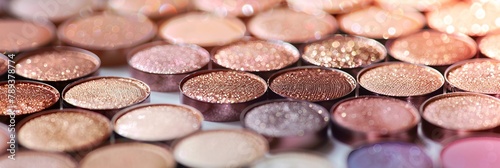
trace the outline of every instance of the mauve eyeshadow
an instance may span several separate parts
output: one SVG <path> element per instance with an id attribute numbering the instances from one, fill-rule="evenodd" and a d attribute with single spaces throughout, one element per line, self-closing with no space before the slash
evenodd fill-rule
<path id="1" fill-rule="evenodd" d="M 471 137 L 469 138 L 461 139 L 453 142 L 444 147 L 441 153 L 441 161 L 443 168 L 498 168 L 500 164 L 500 158 L 497 156 L 500 156 L 500 137 Z"/>
<path id="2" fill-rule="evenodd" d="M 348 168 L 402 168 L 400 167 L 409 168 L 432 168 L 433 166 L 432 161 L 426 153 L 420 148 L 414 144 L 399 142 L 385 142 L 381 143 L 378 143 L 365 146 L 355 150 L 349 154 L 347 161 L 348 165 Z"/>

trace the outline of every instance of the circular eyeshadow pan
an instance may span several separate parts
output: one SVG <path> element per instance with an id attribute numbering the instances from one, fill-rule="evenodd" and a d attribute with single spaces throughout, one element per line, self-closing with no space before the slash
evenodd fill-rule
<path id="1" fill-rule="evenodd" d="M 445 73 L 445 77 L 447 81 L 452 88 L 452 90 L 458 90 L 474 92 L 488 94 L 500 94 L 500 61 L 492 59 L 471 59 L 473 60 L 468 60 L 457 63 L 449 67 Z"/>
<path id="2" fill-rule="evenodd" d="M 5 116 L 9 115 L 9 109 L 13 104 L 17 107 L 15 115 L 24 115 L 39 112 L 45 109 L 58 108 L 58 103 L 60 95 L 57 89 L 49 85 L 43 83 L 28 81 L 18 80 L 12 85 L 7 82 L 0 82 L 0 92 L 5 93 L 13 92 L 12 86 L 15 88 L 15 94 L 13 94 L 15 98 L 12 105 L 8 100 L 13 100 L 8 96 L 11 94 L 0 94 L 0 99 L 6 101 L 0 101 L 0 110 L 3 112 L 0 114 Z"/>
<path id="3" fill-rule="evenodd" d="M 492 168 L 496 168 L 500 163 L 500 159 L 494 156 L 500 155 L 500 137 L 496 136 L 478 136 L 476 137 L 470 137 L 456 140 L 446 145 L 441 152 L 440 157 L 441 162 L 442 166 L 446 168 L 459 167 L 471 167 Z"/>
<path id="4" fill-rule="evenodd" d="M 78 166 L 77 162 L 72 158 L 66 154 L 50 152 L 34 151 L 16 151 L 15 156 L 15 160 L 9 159 L 10 153 L 0 157 L 0 167 L 19 168 L 37 167 L 38 168 L 77 168 Z"/>

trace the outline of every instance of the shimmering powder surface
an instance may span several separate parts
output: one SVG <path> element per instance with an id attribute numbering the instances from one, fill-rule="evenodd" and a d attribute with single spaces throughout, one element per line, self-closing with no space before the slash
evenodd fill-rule
<path id="1" fill-rule="evenodd" d="M 484 37 L 479 41 L 479 48 L 482 53 L 488 57 L 498 60 L 500 60 L 500 33 L 494 33 L 496 34 L 491 34 Z"/>
<path id="2" fill-rule="evenodd" d="M 190 46 L 172 45 L 158 45 L 143 50 L 136 53 L 129 61 L 130 66 L 139 70 L 146 72 L 160 74 L 177 74 L 191 72 L 199 69 L 207 65 L 210 60 L 209 54 L 201 48 L 195 48 Z"/>
<path id="3" fill-rule="evenodd" d="M 171 152 L 162 147 L 150 144 L 138 143 L 122 143 L 103 147 L 93 151 L 87 155 L 85 157 L 80 163 L 80 168 L 147 168 L 174 168 L 176 163 Z"/>
<path id="4" fill-rule="evenodd" d="M 199 9 L 204 11 L 216 13 L 221 15 L 238 16 L 250 16 L 258 12 L 266 10 L 280 3 L 282 0 L 193 0 L 194 6 Z"/>
<path id="5" fill-rule="evenodd" d="M 341 103 L 333 109 L 333 120 L 338 124 L 352 130 L 364 132 L 374 132 L 382 134 L 400 132 L 417 125 L 420 119 L 418 110 L 413 107 L 413 105 L 400 100 L 384 97 L 359 97 L 361 98 L 352 99 Z"/>
<path id="6" fill-rule="evenodd" d="M 77 168 L 77 163 L 73 159 L 68 156 L 61 154 L 47 152 L 31 151 L 16 151 L 15 160 L 11 160 L 5 155 L 1 157 L 0 162 L 0 167 L 5 168 L 30 168 L 34 167 L 39 168 Z"/>
<path id="7" fill-rule="evenodd" d="M 374 40 L 358 37 L 337 35 L 330 38 L 317 42 L 311 43 L 306 46 L 302 55 L 302 58 L 308 62 L 320 66 L 334 68 L 354 68 L 371 64 L 371 63 L 379 61 L 385 58 L 386 54 L 386 51 L 383 45 Z"/>
<path id="8" fill-rule="evenodd" d="M 472 137 L 470 138 L 466 138 L 455 141 L 448 145 L 442 150 L 440 159 L 443 167 L 464 168 L 470 168 L 474 167 L 481 168 L 496 168 L 500 163 L 500 157 L 496 157 L 500 155 L 500 137 Z"/>
<path id="9" fill-rule="evenodd" d="M 17 115 L 34 113 L 50 107 L 58 101 L 60 96 L 58 91 L 54 88 L 50 87 L 47 85 L 38 84 L 22 82 L 18 82 L 14 85 L 16 90 L 14 102 L 17 107 Z M 9 87 L 8 83 L 0 86 L 0 92 L 5 94 L 0 94 L 0 102 L 0 109 L 2 115 L 8 115 L 8 110 L 11 105 L 8 100 L 12 99 L 8 97 Z"/>
<path id="10" fill-rule="evenodd" d="M 326 110 L 318 105 L 305 102 L 272 102 L 274 103 L 265 104 L 254 108 L 246 113 L 244 120 L 245 126 L 261 134 L 274 137 L 291 136 L 301 136 L 305 134 L 309 134 L 314 133 L 324 128 L 328 124 L 329 118 Z"/>
<path id="11" fill-rule="evenodd" d="M 427 14 L 427 18 L 429 26 L 434 29 L 444 32 L 451 33 L 463 33 L 472 36 L 482 36 L 490 32 L 500 29 L 500 21 L 498 16 L 500 16 L 500 2 L 496 1 L 488 1 L 484 3 L 474 3 L 460 2 L 455 4 L 451 6 L 445 7 Z"/>
<path id="12" fill-rule="evenodd" d="M 244 167 L 249 164 L 264 156 L 264 154 L 268 152 L 267 142 L 263 137 L 251 132 L 239 130 L 217 130 L 213 131 L 207 131 L 198 133 L 190 136 L 178 142 L 174 147 L 174 158 L 180 163 L 189 167 Z"/>
<path id="13" fill-rule="evenodd" d="M 406 35 L 411 34 L 420 30 L 425 24 L 425 19 L 423 15 L 417 12 L 412 12 L 408 11 L 403 13 L 394 11 L 385 10 L 381 8 L 377 7 L 371 7 L 353 12 L 343 15 L 338 18 L 341 30 L 350 34 L 359 35 L 371 38 L 382 39 L 388 39 Z"/>
<path id="14" fill-rule="evenodd" d="M 187 43 L 199 45 L 205 47 L 224 45 L 242 38 L 245 34 L 246 30 L 245 24 L 236 18 L 226 17 L 220 17 L 207 13 L 187 13 L 172 18 L 160 26 L 159 34 L 165 39 L 173 43 Z"/>
<path id="15" fill-rule="evenodd" d="M 262 40 L 252 40 L 248 41 L 241 41 L 222 48 L 217 51 L 214 56 L 214 61 L 218 64 L 224 67 L 236 70 L 249 71 L 269 71 L 281 69 L 294 63 L 298 61 L 299 57 L 299 53 L 296 48 L 286 43 L 270 42 Z"/>
<path id="16" fill-rule="evenodd" d="M 47 151 L 73 151 L 78 150 L 96 145 L 109 136 L 110 125 L 108 120 L 104 117 L 91 113 L 87 113 L 67 111 L 63 111 L 41 115 L 34 118 L 25 123 L 18 131 L 18 139 L 20 144 L 29 149 Z"/>
<path id="17" fill-rule="evenodd" d="M 270 40 L 278 40 L 296 43 L 300 43 L 318 39 L 337 30 L 337 24 L 333 16 L 329 15 L 316 16 L 294 11 L 290 9 L 282 8 L 278 8 L 265 12 L 261 13 L 253 17 L 248 23 L 248 28 L 251 33 L 258 38 Z"/>
<path id="18" fill-rule="evenodd" d="M 0 39 L 0 51 L 21 51 L 31 49 L 45 45 L 53 39 L 54 34 L 53 30 L 46 26 L 40 24 L 36 24 L 19 20 L 0 20 L 0 33 L 5 37 Z M 29 36 L 25 35 L 26 30 L 30 32 Z"/>
<path id="19" fill-rule="evenodd" d="M 304 153 L 288 152 L 286 153 L 282 153 L 270 156 L 263 160 L 256 163 L 251 166 L 251 168 L 281 168 L 285 167 L 289 168 L 294 167 L 298 168 L 302 167 L 304 168 L 308 167 L 315 168 L 331 168 L 333 167 L 332 163 L 324 157 L 318 156 L 312 154 Z"/>
<path id="20" fill-rule="evenodd" d="M 200 129 L 201 127 L 202 117 L 200 113 L 196 113 L 191 109 L 182 106 L 166 105 L 153 105 L 135 109 L 118 118 L 114 124 L 114 128 L 117 133 L 121 135 L 132 139 L 146 141 L 155 141 L 170 140 L 184 136 Z"/>
<path id="21" fill-rule="evenodd" d="M 448 82 L 453 86 L 458 88 L 462 90 L 482 93 L 489 94 L 500 94 L 500 61 L 485 59 L 481 59 L 483 60 L 471 61 L 462 65 L 452 69 L 448 72 L 447 77 Z"/>
<path id="22" fill-rule="evenodd" d="M 371 68 L 359 76 L 359 84 L 366 89 L 372 92 L 379 94 L 391 96 L 399 96 L 403 97 L 424 95 L 438 90 L 444 83 L 444 77 L 437 71 L 431 68 L 405 63 L 391 63 Z"/>
<path id="23" fill-rule="evenodd" d="M 71 1 L 61 0 L 55 0 L 50 3 L 44 0 L 16 0 L 11 2 L 9 9 L 12 14 L 18 17 L 30 20 L 36 20 L 47 19 L 54 22 L 60 22 L 71 17 L 76 16 L 85 12 L 90 12 L 92 3 L 86 0 Z"/>
<path id="24" fill-rule="evenodd" d="M 196 76 L 186 81 L 182 86 L 182 90 L 183 94 L 193 99 L 206 102 L 215 103 L 239 103 L 253 100 L 263 95 L 267 91 L 267 86 L 264 80 L 255 75 L 243 72 L 233 71 L 216 71 Z"/>
<path id="25" fill-rule="evenodd" d="M 492 97 L 483 96 L 466 94 L 455 94 L 448 96 L 444 96 L 426 105 L 423 110 L 423 117 L 429 122 L 444 128 L 458 130 L 482 130 L 496 127 L 500 125 L 500 100 Z"/>
<path id="26" fill-rule="evenodd" d="M 31 55 L 17 62 L 16 67 L 16 73 L 21 76 L 31 79 L 42 81 L 65 81 L 74 79 L 88 75 L 94 72 L 98 68 L 99 62 L 98 58 L 92 56 L 82 52 L 77 51 L 65 50 L 50 50 L 47 51 Z"/>
<path id="27" fill-rule="evenodd" d="M 277 94 L 295 99 L 310 101 L 322 101 L 336 99 L 349 94 L 356 86 L 356 82 L 354 78 L 348 74 L 333 70 L 328 70 L 316 68 L 306 68 L 304 69 L 295 69 L 281 74 L 275 78 L 270 83 L 270 89 Z"/>
<path id="28" fill-rule="evenodd" d="M 432 31 L 424 31 L 404 37 L 395 40 L 389 50 L 390 54 L 395 58 L 407 62 L 417 64 L 421 64 L 433 66 L 449 65 L 459 61 L 465 60 L 474 57 L 477 49 L 471 38 L 470 42 L 464 41 L 465 36 L 452 35 L 444 33 Z"/>
<path id="29" fill-rule="evenodd" d="M 353 151 L 349 155 L 347 160 L 347 164 L 349 168 L 414 168 L 429 168 L 433 167 L 432 161 L 426 153 L 420 148 L 416 145 L 407 143 L 389 142 L 385 143 L 380 143 L 368 145 Z"/>
<path id="30" fill-rule="evenodd" d="M 68 90 L 62 97 L 69 103 L 75 106 L 83 108 L 100 110 L 111 109 L 117 109 L 125 107 L 142 101 L 148 97 L 150 93 L 149 87 L 145 84 L 139 81 L 126 78 L 100 78 L 88 81 L 87 81 L 74 86 Z"/>
<path id="31" fill-rule="evenodd" d="M 108 3 L 109 8 L 120 12 L 129 13 L 140 13 L 153 18 L 168 16 L 176 14 L 183 11 L 187 8 L 189 4 L 189 0 L 131 0 L 109 0 Z"/>
<path id="32" fill-rule="evenodd" d="M 286 1 L 291 8 L 300 10 L 308 13 L 312 13 L 312 14 L 320 12 L 325 11 L 332 14 L 337 14 L 349 12 L 360 8 L 371 3 L 374 0 L 286 0 Z"/>
<path id="33" fill-rule="evenodd" d="M 82 46 L 94 49 L 104 49 L 108 50 L 113 49 L 118 49 L 132 46 L 150 39 L 154 36 L 156 28 L 154 24 L 151 21 L 144 17 L 128 16 L 122 16 L 114 14 L 108 14 L 104 13 L 70 21 L 59 27 L 58 31 L 62 40 L 73 45 Z"/>

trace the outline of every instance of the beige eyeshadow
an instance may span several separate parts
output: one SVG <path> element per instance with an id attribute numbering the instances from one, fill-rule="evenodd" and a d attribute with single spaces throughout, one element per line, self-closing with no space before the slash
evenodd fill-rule
<path id="1" fill-rule="evenodd" d="M 0 39 L 0 51 L 5 52 L 3 51 L 16 52 L 23 51 L 32 49 L 49 44 L 55 37 L 55 30 L 54 26 L 49 24 L 35 23 L 20 20 L 6 19 L 2 19 L 0 22 L 0 27 L 3 27 L 0 30 L 0 34 L 5 35 L 5 37 Z"/>
<path id="2" fill-rule="evenodd" d="M 264 11 L 270 8 L 279 4 L 282 0 L 193 0 L 193 5 L 198 9 L 203 11 L 215 13 L 219 15 L 228 16 L 251 16 L 259 12 Z"/>
<path id="3" fill-rule="evenodd" d="M 399 12 L 390 10 L 386 10 L 375 6 L 363 9 L 339 16 L 338 20 L 341 30 L 349 34 L 362 36 L 370 38 L 381 39 L 389 39 L 398 37 L 414 33 L 418 31 L 423 28 L 425 24 L 425 20 L 424 16 L 420 13 L 411 11 Z"/>
<path id="4" fill-rule="evenodd" d="M 211 131 L 204 131 L 193 134 L 177 142 L 174 146 L 174 156 L 177 161 L 182 164 L 189 167 L 244 167 L 264 156 L 268 151 L 268 145 L 265 138 L 252 132 L 241 130 L 213 130 Z"/>
<path id="5" fill-rule="evenodd" d="M 450 34 L 427 30 L 404 37 L 399 38 L 392 42 L 389 47 L 389 53 L 396 59 L 411 63 L 428 65 L 433 66 L 449 65 L 454 63 L 474 57 L 477 51 L 476 43 L 470 37 L 463 35 Z"/>
<path id="6" fill-rule="evenodd" d="M 147 18 L 139 15 L 122 15 L 107 13 L 102 13 L 82 18 L 76 18 L 68 20 L 58 27 L 58 36 L 63 42 L 73 46 L 76 46 L 87 49 L 100 50 L 108 50 L 121 49 L 134 46 L 152 39 L 156 33 L 156 25 Z"/>
<path id="7" fill-rule="evenodd" d="M 95 150 L 86 155 L 80 162 L 80 168 L 98 168 L 102 167 L 113 168 L 120 168 L 124 167 L 131 168 L 175 168 L 176 163 L 171 152 L 163 147 L 150 144 L 142 143 L 121 143 L 102 147 Z"/>
<path id="8" fill-rule="evenodd" d="M 68 86 L 63 93 L 63 99 L 70 104 L 82 108 L 98 110 L 102 110 L 117 109 L 129 106 L 143 101 L 149 97 L 150 89 L 144 82 L 132 78 L 110 77 L 97 77 L 95 78 L 87 79 Z"/>
<path id="9" fill-rule="evenodd" d="M 325 168 L 332 168 L 333 166 L 327 158 L 312 154 L 307 153 L 291 152 L 287 152 L 285 153 L 280 153 L 272 155 L 252 164 L 251 168 L 266 168 L 277 167 L 275 168 L 282 167 L 304 167 Z"/>
<path id="10" fill-rule="evenodd" d="M 303 50 L 302 58 L 309 63 L 314 65 L 332 68 L 355 68 L 369 65 L 375 62 L 380 61 L 386 57 L 387 52 L 384 46 L 378 42 L 372 39 L 365 38 L 358 36 L 341 35 L 337 34 L 329 38 L 307 44 Z"/>
<path id="11" fill-rule="evenodd" d="M 475 92 L 489 94 L 500 94 L 500 61 L 491 59 L 474 59 L 458 63 L 454 65 L 448 69 L 445 75 L 448 83 L 452 86 L 465 91 Z"/>
<path id="12" fill-rule="evenodd" d="M 149 104 L 147 105 L 136 106 L 132 109 L 128 109 L 124 114 L 117 114 L 118 117 L 114 119 L 114 130 L 118 134 L 131 139 L 145 141 L 160 141 L 171 140 L 185 136 L 200 129 L 203 119 L 203 115 L 197 110 L 188 106 L 168 104 Z"/>
<path id="13" fill-rule="evenodd" d="M 359 9 L 364 7 L 370 4 L 373 0 L 286 0 L 287 3 L 290 8 L 302 11 L 313 14 L 323 12 L 323 11 L 327 12 L 331 14 L 338 14 L 345 13 Z"/>
<path id="14" fill-rule="evenodd" d="M 13 103 L 17 108 L 16 115 L 21 115 L 34 113 L 48 108 L 54 105 L 59 101 L 60 95 L 58 91 L 53 87 L 49 85 L 35 82 L 23 81 L 18 81 L 13 85 L 15 88 L 15 93 L 10 95 L 14 95 Z M 5 93 L 0 95 L 0 99 L 5 101 L 0 101 L 0 105 L 1 115 L 9 115 L 8 110 L 12 105 L 9 100 L 13 100 L 7 96 L 9 96 L 9 90 L 12 91 L 12 89 L 9 89 L 9 84 L 6 82 L 0 84 L 0 92 Z"/>
<path id="15" fill-rule="evenodd" d="M 497 19 L 500 14 L 500 2 L 494 1 L 488 1 L 484 3 L 460 2 L 428 13 L 427 16 L 428 23 L 431 28 L 444 32 L 451 33 L 462 33 L 466 34 L 470 36 L 483 36 L 489 33 L 500 29 L 500 24 L 498 19 Z"/>
<path id="16" fill-rule="evenodd" d="M 45 152 L 37 151 L 16 151 L 15 156 L 15 160 L 12 160 L 7 157 L 11 154 L 4 155 L 0 157 L 0 167 L 5 168 L 28 168 L 32 167 L 41 168 L 77 168 L 78 166 L 77 162 L 67 155 L 60 153 Z"/>
<path id="17" fill-rule="evenodd" d="M 90 111 L 82 111 L 74 109 L 65 109 L 61 110 L 55 110 L 29 117 L 21 121 L 17 129 L 18 133 L 17 137 L 20 144 L 28 149 L 44 151 L 76 151 L 94 147 L 110 136 L 111 130 L 111 125 L 108 119 L 101 115 Z"/>
<path id="18" fill-rule="evenodd" d="M 23 77 L 40 81 L 63 81 L 72 80 L 92 74 L 100 67 L 100 59 L 94 54 L 87 51 L 69 47 L 56 47 L 58 48 L 53 48 L 32 52 L 26 55 L 20 60 L 16 62 L 16 73 Z"/>
<path id="19" fill-rule="evenodd" d="M 248 71 L 254 72 L 261 71 L 269 71 L 282 69 L 297 62 L 299 58 L 299 51 L 289 43 L 260 40 L 255 39 L 253 40 L 246 40 L 233 43 L 220 48 L 216 50 L 212 58 L 214 62 L 224 67 L 235 70 Z"/>
<path id="20" fill-rule="evenodd" d="M 172 18 L 160 25 L 159 35 L 164 39 L 172 43 L 189 43 L 198 45 L 204 47 L 212 47 L 227 44 L 239 40 L 245 35 L 246 29 L 245 24 L 237 18 L 216 16 L 216 15 L 208 13 L 202 13 L 192 12 L 190 13 L 183 14 Z"/>
<path id="21" fill-rule="evenodd" d="M 160 18 L 170 16 L 177 14 L 186 10 L 190 4 L 189 0 L 157 0 L 151 1 L 145 0 L 147 1 L 141 0 L 109 0 L 107 2 L 109 8 L 118 12 L 125 13 L 140 13 L 145 15 L 151 18 Z"/>
<path id="22" fill-rule="evenodd" d="M 61 22 L 69 18 L 92 12 L 92 5 L 91 1 L 87 0 L 70 1 L 64 0 L 55 0 L 50 2 L 43 0 L 15 0 L 10 3 L 9 9 L 12 14 L 20 18 L 29 19 L 47 19 L 53 22 Z"/>
<path id="23" fill-rule="evenodd" d="M 429 122 L 443 128 L 456 130 L 473 131 L 495 128 L 500 125 L 500 100 L 493 97 L 484 95 L 471 93 L 462 93 L 458 92 L 438 96 L 431 99 L 423 105 L 421 110 L 423 118 Z"/>
<path id="24" fill-rule="evenodd" d="M 365 69 L 358 74 L 358 79 L 360 86 L 372 92 L 383 95 L 400 97 L 419 96 L 431 93 L 442 87 L 444 83 L 444 77 L 436 70 L 432 68 L 424 66 L 405 63 L 392 62 L 390 63 L 381 63 Z"/>
<path id="25" fill-rule="evenodd" d="M 495 60 L 500 60 L 500 33 L 491 33 L 493 34 L 489 34 L 480 39 L 478 43 L 479 49 L 481 52 L 481 53 L 490 58 L 497 59 Z"/>
<path id="26" fill-rule="evenodd" d="M 306 13 L 298 12 L 285 8 L 276 8 L 265 12 L 260 13 L 252 18 L 247 24 L 250 33 L 261 39 L 272 40 L 279 40 L 294 43 L 302 43 L 319 39 L 326 36 L 326 35 L 336 31 L 338 27 L 335 18 L 330 15 L 310 15 Z"/>

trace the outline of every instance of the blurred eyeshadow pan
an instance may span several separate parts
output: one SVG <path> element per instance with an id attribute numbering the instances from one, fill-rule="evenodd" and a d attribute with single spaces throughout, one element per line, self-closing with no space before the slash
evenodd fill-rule
<path id="1" fill-rule="evenodd" d="M 432 160 L 429 157 L 425 152 L 425 151 L 418 146 L 414 144 L 401 142 L 380 142 L 382 143 L 377 143 L 363 146 L 351 152 L 348 157 L 347 162 L 347 168 L 364 168 L 368 167 L 373 168 L 402 167 L 409 168 L 432 168 L 433 166 Z"/>
<path id="2" fill-rule="evenodd" d="M 493 59 L 500 60 L 500 33 L 492 33 L 480 38 L 480 39 L 478 43 L 479 47 L 479 49 L 484 56 L 485 54 L 485 56 Z"/>
<path id="3" fill-rule="evenodd" d="M 91 1 L 86 0 L 82 1 L 71 1 L 57 0 L 50 3 L 43 0 L 15 0 L 10 3 L 9 7 L 10 13 L 20 18 L 31 20 L 40 19 L 46 19 L 51 21 L 57 23 L 61 22 L 72 17 L 75 17 L 85 12 L 92 12 L 92 5 Z"/>
<path id="4" fill-rule="evenodd" d="M 259 168 L 282 167 L 304 167 L 325 168 L 332 168 L 333 166 L 330 161 L 323 157 L 313 154 L 298 152 L 287 152 L 285 153 L 280 153 L 272 155 L 254 163 L 250 168 Z"/>
<path id="5" fill-rule="evenodd" d="M 120 13 L 140 13 L 152 19 L 159 19 L 177 14 L 186 10 L 190 4 L 189 0 L 162 0 L 154 1 L 132 0 L 108 0 L 107 3 L 109 8 Z"/>
<path id="6" fill-rule="evenodd" d="M 8 19 L 0 19 L 0 27 L 3 27 L 0 30 L 0 34 L 6 35 L 7 38 L 0 39 L 0 52 L 8 52 L 15 53 L 23 51 L 31 50 L 49 44 L 55 37 L 55 26 L 50 23 L 40 23 L 24 21 L 20 20 Z M 26 31 L 30 31 L 32 33 L 26 33 Z"/>
<path id="7" fill-rule="evenodd" d="M 500 137 L 496 136 L 485 136 L 481 137 L 477 136 L 478 137 L 469 137 L 453 141 L 446 145 L 441 152 L 440 156 L 441 164 L 444 168 L 463 167 L 471 167 L 492 168 L 496 168 L 500 163 L 500 159 L 494 156 L 500 155 Z"/>
<path id="8" fill-rule="evenodd" d="M 215 13 L 220 15 L 231 16 L 241 16 L 239 17 L 251 16 L 259 12 L 264 11 L 270 8 L 279 4 L 282 0 L 193 0 L 193 5 L 198 9 L 203 11 Z"/>
<path id="9" fill-rule="evenodd" d="M 287 3 L 290 8 L 308 13 L 312 13 L 312 14 L 325 11 L 331 14 L 338 14 L 345 13 L 359 9 L 369 5 L 373 0 L 324 0 L 320 1 L 300 0 L 286 0 Z"/>
<path id="10" fill-rule="evenodd" d="M 488 59 L 475 59 L 463 61 L 453 65 L 447 69 L 445 73 L 445 77 L 451 88 L 448 88 L 453 91 L 465 91 L 496 95 L 500 95 L 500 60 Z"/>
<path id="11" fill-rule="evenodd" d="M 15 100 L 14 104 L 10 104 L 8 94 L 0 94 L 0 99 L 5 101 L 0 101 L 0 110 L 3 112 L 0 114 L 5 116 L 9 115 L 8 110 L 12 108 L 11 106 L 15 105 L 17 110 L 16 115 L 24 115 L 39 112 L 45 109 L 60 107 L 56 104 L 59 101 L 60 95 L 56 88 L 46 84 L 37 82 L 19 80 L 15 82 L 14 86 L 16 90 L 15 96 Z M 5 93 L 9 93 L 9 86 L 8 82 L 2 82 L 0 85 L 0 92 Z"/>
<path id="12" fill-rule="evenodd" d="M 15 161 L 8 158 L 9 154 L 1 156 L 0 163 L 0 167 L 19 168 L 27 168 L 31 167 L 44 168 L 77 168 L 78 166 L 77 162 L 72 158 L 68 155 L 61 153 L 48 152 L 36 151 L 16 151 L 15 156 Z"/>
<path id="13" fill-rule="evenodd" d="M 8 67 L 10 63 L 9 62 L 9 58 L 5 55 L 0 53 L 0 77 L 2 77 L 7 74 L 9 68 Z"/>
<path id="14" fill-rule="evenodd" d="M 430 11 L 438 10 L 443 7 L 457 2 L 457 0 L 426 0 L 410 1 L 390 0 L 375 0 L 375 3 L 381 6 L 383 6 L 392 9 L 416 9 L 423 12 Z"/>

